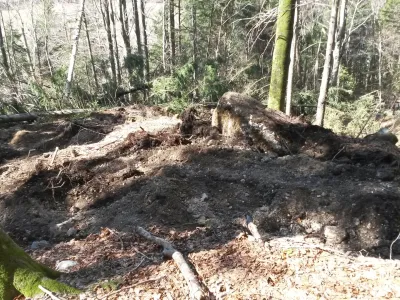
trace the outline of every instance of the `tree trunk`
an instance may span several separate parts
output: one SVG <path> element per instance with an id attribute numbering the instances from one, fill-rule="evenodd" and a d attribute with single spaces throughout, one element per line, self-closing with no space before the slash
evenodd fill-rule
<path id="1" fill-rule="evenodd" d="M 122 80 L 121 73 L 118 44 L 116 30 L 116 20 L 113 5 L 113 0 L 109 0 L 109 5 L 110 17 L 112 28 L 112 38 L 115 46 L 114 51 L 115 56 L 115 60 L 117 75 L 117 84 L 120 85 Z"/>
<path id="2" fill-rule="evenodd" d="M 4 44 L 4 40 L 2 31 L 2 27 L 0 23 L 0 49 L 2 56 L 2 64 L 4 68 L 5 72 L 7 76 L 11 83 L 13 80 L 13 78 L 8 61 L 8 59 L 5 46 Z"/>
<path id="3" fill-rule="evenodd" d="M 226 21 L 224 21 L 225 10 L 227 9 L 230 4 L 232 0 L 229 0 L 226 5 L 222 8 L 221 15 L 220 19 L 218 32 L 216 44 L 215 54 L 215 58 L 218 58 L 219 54 L 220 55 L 219 51 L 221 39 L 222 31 L 223 31 L 223 27 Z"/>
<path id="4" fill-rule="evenodd" d="M 170 15 L 169 15 L 170 35 L 170 45 L 171 63 L 171 71 L 173 71 L 173 68 L 175 64 L 175 21 L 174 0 L 170 0 L 169 3 L 169 11 Z"/>
<path id="5" fill-rule="evenodd" d="M 317 52 L 315 56 L 315 60 L 313 78 L 313 85 L 314 91 L 316 91 L 318 86 L 319 67 L 319 58 L 322 41 L 321 38 L 321 33 L 320 35 L 319 41 L 318 45 Z M 307 72 L 307 68 L 305 68 L 305 75 Z"/>
<path id="6" fill-rule="evenodd" d="M 106 31 L 108 44 L 109 56 L 110 63 L 113 83 L 116 84 L 117 82 L 117 77 L 115 61 L 114 54 L 114 45 L 112 37 L 111 28 L 110 13 L 109 11 L 108 0 L 102 0 L 102 5 L 100 5 L 102 15 L 105 29 Z"/>
<path id="7" fill-rule="evenodd" d="M 167 44 L 166 37 L 166 0 L 163 0 L 162 22 L 162 55 L 163 67 L 163 71 L 165 74 L 167 70 L 166 55 L 167 47 L 166 42 Z"/>
<path id="8" fill-rule="evenodd" d="M 37 23 L 34 16 L 34 2 L 35 1 L 31 0 L 30 12 L 32 27 L 33 36 L 34 44 L 34 56 L 33 63 L 35 67 L 36 65 L 35 61 L 37 60 L 38 70 L 37 74 L 39 77 L 40 79 L 41 75 L 41 60 L 39 42 L 37 31 Z"/>
<path id="9" fill-rule="evenodd" d="M 91 43 L 89 32 L 87 19 L 85 13 L 83 16 L 84 25 L 85 25 L 86 38 L 87 40 L 89 57 L 90 57 L 92 71 L 95 83 L 95 86 L 97 90 L 99 89 L 99 85 L 96 72 L 94 60 Z"/>
<path id="10" fill-rule="evenodd" d="M 288 78 L 286 96 L 286 113 L 287 115 L 291 115 L 291 105 L 292 101 L 293 85 L 294 69 L 296 58 L 297 39 L 298 7 L 296 4 L 296 0 L 294 0 L 294 12 L 293 31 L 293 35 L 291 43 L 290 56 L 290 61 L 288 73 Z"/>
<path id="11" fill-rule="evenodd" d="M 328 89 L 329 73 L 332 55 L 333 44 L 334 40 L 335 33 L 337 20 L 337 13 L 339 4 L 339 0 L 333 0 L 332 4 L 330 20 L 327 43 L 324 67 L 323 73 L 321 81 L 319 99 L 318 97 L 317 111 L 315 124 L 319 126 L 323 126 L 323 122 L 324 118 L 326 97 Z"/>
<path id="12" fill-rule="evenodd" d="M 127 9 L 126 0 L 119 0 L 119 11 L 121 27 L 121 33 L 123 40 L 125 48 L 125 52 L 126 56 L 129 56 L 132 52 L 131 48 L 130 39 L 129 22 L 127 14 Z M 130 74 L 133 72 L 129 72 Z"/>
<path id="13" fill-rule="evenodd" d="M 16 12 L 18 13 L 20 20 L 21 24 L 21 28 L 22 36 L 24 44 L 26 51 L 27 59 L 30 73 L 30 77 L 31 75 L 33 81 L 36 81 L 35 73 L 33 64 L 32 59 L 31 52 L 29 48 L 29 44 L 28 44 L 26 35 L 25 30 L 25 25 L 23 21 L 23 19 L 19 11 Z"/>
<path id="14" fill-rule="evenodd" d="M 80 33 L 82 21 L 84 16 L 84 12 L 85 0 L 81 0 L 81 2 L 78 20 L 76 26 L 76 31 L 75 33 L 73 46 L 70 60 L 65 89 L 65 93 L 66 99 L 68 99 L 71 92 L 71 86 L 73 78 L 74 66 L 75 64 L 78 47 Z"/>
<path id="15" fill-rule="evenodd" d="M 77 294 L 81 291 L 53 280 L 61 274 L 35 261 L 28 255 L 1 229 L 0 230 L 0 299 L 5 300 L 11 300 L 20 293 L 27 297 L 32 297 L 43 292 L 37 287 L 40 285 L 54 293 L 71 294 Z"/>
<path id="16" fill-rule="evenodd" d="M 144 53 L 145 67 L 145 78 L 148 83 L 150 79 L 149 54 L 148 44 L 147 35 L 146 22 L 145 5 L 145 0 L 141 0 L 141 14 L 142 26 L 143 34 L 142 32 L 143 38 Z"/>
<path id="17" fill-rule="evenodd" d="M 341 0 L 339 18 L 338 26 L 335 38 L 335 44 L 333 52 L 333 60 L 332 69 L 331 84 L 334 85 L 338 86 L 338 78 L 340 63 L 341 54 L 340 51 L 342 47 L 342 43 L 344 38 L 345 33 L 346 21 L 346 8 L 347 0 Z"/>
<path id="18" fill-rule="evenodd" d="M 49 10 L 47 6 L 46 5 L 46 1 L 43 1 L 44 9 L 43 8 L 44 20 L 44 28 L 45 32 L 44 41 L 45 45 L 44 45 L 47 64 L 48 64 L 49 71 L 51 76 L 53 76 L 53 69 L 52 64 L 50 58 L 49 48 L 48 45 L 49 37 L 48 20 Z"/>
<path id="19" fill-rule="evenodd" d="M 7 40 L 5 26 L 3 15 L 1 11 L 0 10 L 0 14 L 1 22 L 0 27 L 2 26 L 4 30 L 4 36 L 2 36 L 2 44 L 4 48 L 4 50 L 6 54 L 6 60 L 8 55 L 8 61 L 7 61 L 9 69 L 10 74 L 14 74 L 14 70 L 11 57 L 12 58 L 9 45 L 8 46 L 7 44 Z M 7 47 L 5 46 L 7 45 Z"/>
<path id="20" fill-rule="evenodd" d="M 141 40 L 140 25 L 139 14 L 138 5 L 137 1 L 140 1 L 138 0 L 132 0 L 133 4 L 134 15 L 135 27 L 135 31 L 137 43 L 137 47 L 138 55 L 139 55 L 142 62 L 139 67 L 139 72 L 140 78 L 144 79 L 144 65 L 143 52 Z"/>
<path id="21" fill-rule="evenodd" d="M 292 24 L 293 8 L 293 4 L 294 0 L 280 0 L 279 2 L 275 44 L 273 56 L 273 60 L 271 74 L 271 78 L 268 102 L 268 107 L 275 110 L 282 110 L 285 97 L 285 93 L 289 58 L 290 42 L 293 28 Z"/>
<path id="22" fill-rule="evenodd" d="M 196 3 L 194 0 L 192 3 L 192 33 L 193 61 L 193 65 L 194 67 L 193 78 L 196 85 L 197 77 L 198 79 L 197 72 L 197 24 L 197 14 Z M 197 90 L 196 88 L 194 97 L 198 97 L 197 96 L 196 94 Z"/>
<path id="23" fill-rule="evenodd" d="M 214 20 L 215 6 L 215 1 L 212 1 L 212 6 L 210 14 L 209 23 L 209 30 L 207 38 L 206 58 L 207 59 L 208 59 L 210 54 L 211 49 L 211 43 L 213 35 Z"/>
<path id="24" fill-rule="evenodd" d="M 127 10 L 126 0 L 119 0 L 119 10 L 121 29 L 121 33 L 124 45 L 125 51 L 125 56 L 126 66 L 128 73 L 129 80 L 128 81 L 130 86 L 133 86 L 134 82 L 133 81 L 133 70 L 131 62 L 127 60 L 131 60 L 132 50 L 130 40 L 130 34 L 129 21 L 128 17 Z M 130 96 L 130 101 L 131 99 L 131 94 Z"/>
<path id="25" fill-rule="evenodd" d="M 382 46 L 382 36 L 381 29 L 379 23 L 378 24 L 378 94 L 379 104 L 383 103 L 382 102 L 382 53 L 383 55 Z"/>
<path id="26" fill-rule="evenodd" d="M 182 38 L 181 21 L 181 0 L 178 0 L 178 33 L 179 34 L 178 39 L 178 50 L 180 57 L 182 54 Z"/>

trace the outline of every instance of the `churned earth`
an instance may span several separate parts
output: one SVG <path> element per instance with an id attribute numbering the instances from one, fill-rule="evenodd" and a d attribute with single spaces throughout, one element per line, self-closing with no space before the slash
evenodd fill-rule
<path id="1" fill-rule="evenodd" d="M 153 234 L 172 242 L 192 266 L 212 299 L 400 299 L 400 272 L 397 258 L 400 253 L 400 241 L 393 243 L 400 231 L 400 180 L 399 173 L 400 151 L 390 143 L 340 137 L 327 130 L 282 117 L 277 134 L 283 136 L 288 152 L 276 153 L 239 137 L 231 138 L 220 135 L 211 125 L 211 111 L 203 107 L 189 110 L 179 117 L 169 115 L 160 108 L 136 106 L 106 110 L 73 119 L 46 121 L 29 124 L 3 124 L 0 128 L 0 224 L 12 238 L 35 258 L 54 269 L 58 262 L 70 260 L 76 263 L 61 280 L 86 291 L 80 298 L 93 299 L 188 299 L 188 289 L 185 281 L 173 261 L 164 259 L 160 248 L 135 233 L 136 226 L 141 226 Z M 262 244 L 253 240 L 246 227 L 245 215 L 251 215 L 263 239 Z M 31 247 L 39 241 L 46 241 L 43 247 Z"/>

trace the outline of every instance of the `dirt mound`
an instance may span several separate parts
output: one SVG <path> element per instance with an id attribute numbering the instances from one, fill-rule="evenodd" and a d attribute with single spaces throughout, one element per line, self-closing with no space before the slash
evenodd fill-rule
<path id="1" fill-rule="evenodd" d="M 334 286 L 339 281 L 321 269 L 333 259 L 332 253 L 321 249 L 328 246 L 351 252 L 349 257 L 340 254 L 330 272 L 353 283 L 363 298 L 368 298 L 354 278 L 340 273 L 361 250 L 369 255 L 388 257 L 391 243 L 400 231 L 400 188 L 399 151 L 393 144 L 385 141 L 354 139 L 334 135 L 331 131 L 296 120 L 275 112 L 267 111 L 246 119 L 247 125 L 233 127 L 239 134 L 231 137 L 212 126 L 210 110 L 194 107 L 185 112 L 178 128 L 179 121 L 160 112 L 114 109 L 115 116 L 89 116 L 72 122 L 45 124 L 43 133 L 38 123 L 5 128 L 2 135 L 8 144 L 18 130 L 35 131 L 39 137 L 52 127 L 53 146 L 64 145 L 52 161 L 53 153 L 33 153 L 21 157 L 9 156 L 0 166 L 0 223 L 22 246 L 43 239 L 55 245 L 49 250 L 41 250 L 32 254 L 51 265 L 57 260 L 72 259 L 80 262 L 69 280 L 79 281 L 82 286 L 97 282 L 97 290 L 103 290 L 98 282 L 104 275 L 107 280 L 124 273 L 123 285 L 150 278 L 154 274 L 174 274 L 176 281 L 171 288 L 174 298 L 185 298 L 184 281 L 169 262 L 164 262 L 157 248 L 132 233 L 133 228 L 138 225 L 174 242 L 175 246 L 191 259 L 206 284 L 215 294 L 222 295 L 220 288 L 244 295 L 265 294 L 259 286 L 269 286 L 271 291 L 287 299 L 295 289 L 285 290 L 285 283 L 297 280 L 297 261 L 311 278 L 322 276 Z M 251 214 L 267 244 L 259 249 L 245 239 L 243 223 L 245 214 Z M 77 135 L 87 131 L 81 127 L 100 132 L 100 136 L 77 141 Z M 19 145 L 23 154 L 31 145 L 22 138 Z M 400 255 L 400 247 L 395 243 L 391 250 L 394 256 Z M 238 111 L 233 109 L 222 111 L 222 119 Z M 344 298 L 348 291 L 338 290 L 335 297 Z M 296 285 L 296 292 L 304 292 L 302 285 Z M 103 236 L 105 226 L 112 231 Z M 301 240 L 302 245 L 286 243 Z M 125 124 L 118 116 L 122 114 Z"/>

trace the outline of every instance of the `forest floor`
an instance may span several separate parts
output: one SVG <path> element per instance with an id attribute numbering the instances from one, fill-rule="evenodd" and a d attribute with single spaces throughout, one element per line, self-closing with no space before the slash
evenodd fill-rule
<path id="1" fill-rule="evenodd" d="M 209 110 L 203 108 L 196 116 L 202 127 L 196 134 L 183 136 L 178 129 L 179 119 L 165 113 L 160 109 L 135 106 L 98 112 L 73 120 L 50 120 L 28 124 L 2 124 L 0 130 L 0 224 L 18 244 L 36 259 L 53 268 L 61 261 L 76 262 L 60 280 L 86 291 L 79 299 L 188 299 L 188 287 L 174 261 L 165 259 L 160 247 L 138 235 L 134 228 L 141 226 L 153 234 L 170 242 L 185 256 L 212 299 L 400 299 L 399 242 L 392 244 L 400 230 L 400 198 L 399 153 L 383 145 L 358 143 L 358 153 L 347 157 L 340 155 L 343 149 L 336 144 L 337 153 L 331 158 L 315 158 L 306 151 L 280 156 L 272 152 L 260 151 L 242 141 L 225 138 L 209 130 L 211 115 Z M 245 218 L 247 214 L 252 216 L 263 238 L 263 243 L 254 242 L 247 229 Z M 43 240 L 42 247 L 32 246 Z"/>

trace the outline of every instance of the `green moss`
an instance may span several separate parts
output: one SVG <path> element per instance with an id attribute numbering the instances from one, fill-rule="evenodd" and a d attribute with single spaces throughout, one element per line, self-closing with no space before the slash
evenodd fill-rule
<path id="1" fill-rule="evenodd" d="M 80 291 L 57 281 L 43 276 L 43 273 L 37 272 L 33 272 L 29 270 L 24 269 L 20 269 L 15 272 L 14 277 L 14 287 L 26 297 L 32 297 L 39 294 L 44 293 L 37 287 L 40 285 L 49 290 L 55 293 L 68 294 L 78 294 Z"/>
<path id="2" fill-rule="evenodd" d="M 10 274 L 7 270 L 4 265 L 0 263 L 0 299 L 11 299 L 18 294 L 17 293 L 17 292 L 13 286 L 12 282 L 12 278 Z"/>
<path id="3" fill-rule="evenodd" d="M 292 14 L 293 0 L 280 0 L 279 3 L 275 45 L 273 57 L 269 95 L 268 102 L 268 108 L 276 110 L 281 110 L 283 107 L 285 94 L 287 75 L 289 51 L 291 42 L 292 26 Z"/>
<path id="4" fill-rule="evenodd" d="M 80 292 L 79 290 L 53 280 L 61 274 L 35 261 L 16 244 L 13 241 L 5 232 L 0 229 L 0 300 L 7 300 L 11 299 L 20 292 L 25 296 L 30 297 L 43 293 L 37 286 L 41 285 L 51 291 L 56 293 L 69 294 L 76 294 Z"/>

